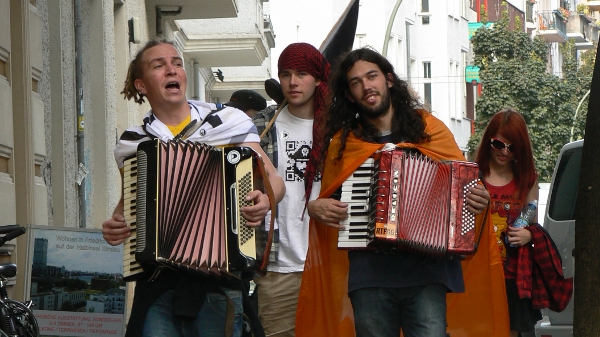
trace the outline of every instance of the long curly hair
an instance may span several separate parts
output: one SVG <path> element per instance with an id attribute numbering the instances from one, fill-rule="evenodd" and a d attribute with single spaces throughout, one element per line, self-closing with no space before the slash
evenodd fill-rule
<path id="1" fill-rule="evenodd" d="M 332 76 L 330 82 L 330 89 L 332 97 L 330 110 L 327 115 L 326 129 L 323 148 L 327 149 L 332 137 L 341 130 L 341 146 L 335 158 L 339 160 L 342 156 L 348 134 L 352 131 L 355 136 L 369 142 L 376 142 L 380 132 L 360 114 L 361 109 L 357 103 L 350 100 L 350 89 L 347 74 L 358 60 L 376 64 L 392 85 L 389 89 L 389 95 L 394 113 L 392 120 L 392 139 L 394 143 L 402 142 L 421 143 L 429 141 L 431 137 L 425 133 L 425 124 L 421 112 L 424 108 L 412 91 L 408 83 L 400 79 L 395 72 L 393 66 L 387 59 L 377 52 L 369 48 L 360 48 L 352 51 L 343 56 L 337 69 Z M 319 164 L 323 164 L 326 153 L 323 153 Z"/>
<path id="2" fill-rule="evenodd" d="M 137 53 L 135 58 L 131 61 L 129 65 L 126 79 L 124 83 L 124 87 L 121 92 L 124 96 L 125 99 L 129 100 L 133 98 L 136 103 L 141 104 L 145 102 L 143 94 L 139 93 L 135 85 L 135 80 L 141 78 L 143 74 L 143 66 L 142 62 L 143 54 L 149 49 L 153 47 L 157 46 L 161 44 L 168 44 L 176 47 L 174 43 L 170 41 L 163 39 L 154 39 L 147 42 Z"/>
<path id="3" fill-rule="evenodd" d="M 512 163 L 512 170 L 519 197 L 526 196 L 529 191 L 536 183 L 538 175 L 536 171 L 533 157 L 531 143 L 526 122 L 520 113 L 513 109 L 509 108 L 497 112 L 492 118 L 488 124 L 484 132 L 477 151 L 476 160 L 475 160 L 484 176 L 488 176 L 490 173 L 491 146 L 490 145 L 491 138 L 500 133 L 508 141 L 515 146 L 514 159 Z"/>

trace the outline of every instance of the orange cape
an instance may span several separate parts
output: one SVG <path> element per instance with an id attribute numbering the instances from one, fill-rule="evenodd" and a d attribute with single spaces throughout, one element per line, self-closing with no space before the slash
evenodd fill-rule
<path id="1" fill-rule="evenodd" d="M 335 336 L 355 336 L 352 306 L 347 295 L 348 277 L 348 262 L 347 251 L 337 250 L 338 230 L 311 220 L 309 230 L 309 245 L 298 303 L 296 326 L 296 337 Z M 466 293 L 447 295 L 447 310 L 448 330 L 452 337 L 481 336 L 505 337 L 509 335 L 509 324 L 503 270 L 489 213 L 478 251 L 462 263 Z M 354 137 L 352 133 L 348 136 L 343 157 L 334 163 L 340 144 L 340 132 L 333 137 L 329 149 L 319 198 L 327 198 L 369 157 L 383 146 L 380 144 L 368 143 Z M 421 144 L 399 143 L 397 147 L 414 148 L 431 157 L 449 160 L 464 160 L 451 132 L 442 122 L 430 114 L 423 112 L 427 132 L 433 141 Z"/>

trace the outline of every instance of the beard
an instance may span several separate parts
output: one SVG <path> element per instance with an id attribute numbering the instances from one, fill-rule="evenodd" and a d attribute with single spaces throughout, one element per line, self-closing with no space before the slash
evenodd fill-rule
<path id="1" fill-rule="evenodd" d="M 381 99 L 381 103 L 373 107 L 367 106 L 362 103 L 358 103 L 358 114 L 368 119 L 373 119 L 381 117 L 387 113 L 391 105 L 391 100 L 389 95 L 389 91 L 386 90 L 384 93 L 380 94 Z"/>

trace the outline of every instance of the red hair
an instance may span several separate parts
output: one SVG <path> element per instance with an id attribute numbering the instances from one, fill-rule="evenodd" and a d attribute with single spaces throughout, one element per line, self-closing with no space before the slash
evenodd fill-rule
<path id="1" fill-rule="evenodd" d="M 534 162 L 531 143 L 526 123 L 521 114 L 515 110 L 510 108 L 501 110 L 492 117 L 485 130 L 478 148 L 477 155 L 475 160 L 484 176 L 488 176 L 490 172 L 489 162 L 491 158 L 491 151 L 490 140 L 497 134 L 501 134 L 510 143 L 515 146 L 514 159 L 512 165 L 513 177 L 519 194 L 519 198 L 526 196 L 537 181 L 537 174 Z"/>

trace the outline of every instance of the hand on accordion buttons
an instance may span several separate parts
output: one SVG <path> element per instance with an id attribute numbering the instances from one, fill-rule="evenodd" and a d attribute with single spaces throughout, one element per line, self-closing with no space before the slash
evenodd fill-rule
<path id="1" fill-rule="evenodd" d="M 246 200 L 250 201 L 250 200 L 254 201 L 254 205 L 250 206 L 246 206 L 241 208 L 241 213 L 243 217 L 247 220 L 246 225 L 250 227 L 255 227 L 260 225 L 265 217 L 270 208 L 270 204 L 269 197 L 265 194 L 258 190 L 255 190 L 248 193 Z"/>
<path id="2" fill-rule="evenodd" d="M 490 195 L 486 188 L 482 185 L 477 185 L 470 188 L 467 197 L 467 207 L 472 213 L 477 214 L 483 213 L 488 205 L 490 200 Z"/>
<path id="3" fill-rule="evenodd" d="M 308 203 L 308 213 L 311 218 L 319 222 L 332 227 L 340 229 L 346 228 L 338 223 L 348 218 L 348 204 L 331 198 L 325 198 L 323 199 L 317 199 Z"/>
<path id="4" fill-rule="evenodd" d="M 111 218 L 103 222 L 102 227 L 102 231 L 104 239 L 111 245 L 117 245 L 123 243 L 127 238 L 131 236 L 131 230 L 127 225 L 124 218 L 122 214 L 114 214 Z"/>

